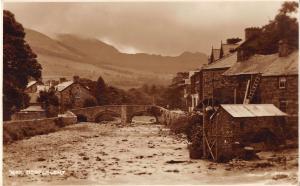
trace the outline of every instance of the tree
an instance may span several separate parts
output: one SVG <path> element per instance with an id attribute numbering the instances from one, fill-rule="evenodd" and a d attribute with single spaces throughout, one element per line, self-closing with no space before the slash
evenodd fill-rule
<path id="1" fill-rule="evenodd" d="M 52 117 L 57 116 L 58 112 L 59 101 L 57 96 L 55 95 L 55 91 L 51 89 L 48 91 L 40 91 L 39 96 L 37 100 L 40 104 L 41 102 L 42 108 L 44 108 L 46 111 L 47 117 Z"/>
<path id="2" fill-rule="evenodd" d="M 280 40 L 285 40 L 291 48 L 298 49 L 298 23 L 297 18 L 293 17 L 292 14 L 297 12 L 298 4 L 297 2 L 284 2 L 278 13 L 275 17 L 273 21 L 272 19 L 269 23 L 262 27 L 262 32 L 254 39 L 243 46 L 248 51 L 252 54 L 272 54 L 278 52 L 278 44 Z"/>
<path id="3" fill-rule="evenodd" d="M 4 10 L 3 13 L 3 72 L 3 120 L 9 120 L 13 112 L 17 111 L 29 105 L 29 99 L 28 95 L 24 93 L 29 78 L 33 78 L 37 80 L 41 77 L 41 65 L 37 62 L 36 58 L 36 54 L 34 54 L 29 46 L 24 39 L 25 35 L 24 29 L 22 25 L 16 21 L 14 16 L 11 12 Z"/>
<path id="4" fill-rule="evenodd" d="M 107 104 L 107 87 L 102 77 L 100 76 L 97 81 L 96 86 L 96 95 L 95 95 L 99 105 L 103 105 Z"/>

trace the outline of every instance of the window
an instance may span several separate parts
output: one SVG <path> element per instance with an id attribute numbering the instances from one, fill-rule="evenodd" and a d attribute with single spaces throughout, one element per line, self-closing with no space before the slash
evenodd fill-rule
<path id="1" fill-rule="evenodd" d="M 287 101 L 283 99 L 281 101 L 280 99 L 279 105 L 279 109 L 284 112 L 288 111 L 287 110 Z"/>
<path id="2" fill-rule="evenodd" d="M 279 80 L 279 88 L 282 89 L 286 88 L 286 78 L 284 77 L 280 77 Z"/>

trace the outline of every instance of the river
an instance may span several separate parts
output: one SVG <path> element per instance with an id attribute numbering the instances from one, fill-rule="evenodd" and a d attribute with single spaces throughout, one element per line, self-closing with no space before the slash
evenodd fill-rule
<path id="1" fill-rule="evenodd" d="M 243 184 L 297 184 L 298 153 L 296 149 L 288 150 L 279 153 L 273 152 L 266 152 L 261 154 L 262 159 L 250 162 L 238 161 L 225 164 L 218 164 L 203 160 L 190 160 L 186 140 L 183 136 L 172 135 L 165 126 L 147 122 L 147 118 L 143 117 L 128 126 L 121 126 L 118 121 L 99 124 L 95 123 L 81 123 L 63 128 L 56 132 L 45 135 L 36 136 L 4 146 L 3 175 L 5 185 L 70 185 L 131 184 L 161 184 L 165 185 L 174 184 Z M 283 164 L 274 160 L 271 165 L 263 164 L 270 157 L 281 155 L 287 157 L 287 161 Z"/>

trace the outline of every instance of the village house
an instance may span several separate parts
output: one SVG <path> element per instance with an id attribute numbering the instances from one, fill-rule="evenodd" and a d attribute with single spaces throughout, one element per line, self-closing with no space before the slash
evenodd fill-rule
<path id="1" fill-rule="evenodd" d="M 207 153 L 207 158 L 211 158 L 215 161 L 227 161 L 235 157 L 242 156 L 246 149 L 264 150 L 276 148 L 283 142 L 285 135 L 283 131 L 284 124 L 283 119 L 287 115 L 272 104 L 221 104 L 217 111 L 212 115 L 206 127 Z"/>
<path id="2" fill-rule="evenodd" d="M 221 45 L 220 49 L 212 49 L 208 65 L 203 66 L 200 70 L 196 71 L 191 74 L 190 79 L 191 101 L 189 105 L 189 111 L 193 111 L 197 106 L 201 107 L 202 103 L 213 105 L 213 102 L 224 103 L 228 102 L 232 102 L 232 100 L 223 100 L 225 99 L 229 99 L 227 91 L 223 88 L 227 86 L 223 79 L 222 74 L 232 66 L 237 60 L 237 53 L 233 51 L 239 46 L 236 42 L 235 44 L 227 43 L 223 44 L 221 41 Z"/>
<path id="3" fill-rule="evenodd" d="M 29 102 L 29 106 L 27 108 L 20 110 L 20 111 L 13 114 L 11 119 L 14 120 L 20 120 L 37 119 L 46 118 L 46 113 L 45 109 L 42 108 L 41 105 L 37 100 L 39 96 L 39 92 L 43 90 L 45 91 L 46 90 L 50 87 L 43 85 L 43 83 L 39 81 L 29 81 L 27 85 L 24 92 L 28 94 L 30 98 Z"/>
<path id="4" fill-rule="evenodd" d="M 222 75 L 222 74 L 236 63 L 237 59 L 237 54 L 236 52 L 227 55 L 220 59 L 208 65 L 203 67 L 201 70 L 202 78 L 202 82 L 200 87 L 199 90 L 201 90 L 199 95 L 201 102 L 207 102 L 208 105 L 212 105 L 215 103 L 234 103 L 233 96 L 227 92 L 229 87 Z"/>
<path id="5" fill-rule="evenodd" d="M 84 107 L 85 101 L 90 99 L 96 102 L 96 100 L 94 96 L 93 97 L 87 87 L 82 86 L 79 82 L 79 77 L 75 75 L 72 81 L 64 81 L 55 86 L 56 94 L 58 96 L 59 100 L 59 109 L 60 113 L 63 113 L 69 109 L 74 108 L 79 108 Z"/>
<path id="6" fill-rule="evenodd" d="M 282 111 L 288 113 L 287 122 L 288 125 L 294 132 L 297 136 L 298 126 L 298 51 L 289 52 L 284 44 L 280 45 L 278 53 L 269 55 L 255 55 L 244 61 L 240 61 L 231 67 L 230 69 L 223 73 L 224 77 L 230 86 L 233 87 L 236 92 L 231 93 L 235 95 L 236 103 L 259 103 L 263 104 L 268 103 L 273 104 L 279 108 Z"/>
<path id="7" fill-rule="evenodd" d="M 187 77 L 185 80 L 184 93 L 184 97 L 186 101 L 186 105 L 188 109 L 187 108 L 188 112 L 192 112 L 197 105 L 199 101 L 199 97 L 197 91 L 195 87 L 195 84 L 199 84 L 201 82 L 196 82 L 195 74 L 199 73 L 199 70 L 192 70 L 194 71 L 189 71 L 188 79 Z"/>

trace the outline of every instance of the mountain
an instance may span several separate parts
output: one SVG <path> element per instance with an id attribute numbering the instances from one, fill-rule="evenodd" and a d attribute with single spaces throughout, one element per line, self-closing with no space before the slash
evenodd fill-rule
<path id="1" fill-rule="evenodd" d="M 153 55 L 144 53 L 132 54 L 121 53 L 114 47 L 94 38 L 87 38 L 80 36 L 68 34 L 60 34 L 55 38 L 51 38 L 44 34 L 30 29 L 25 29 L 26 35 L 26 40 L 29 44 L 34 52 L 38 55 L 38 60 L 41 64 L 43 68 L 43 79 L 57 79 L 60 77 L 65 77 L 70 78 L 74 75 L 96 80 L 100 75 L 110 84 L 124 88 L 129 88 L 139 86 L 144 83 L 157 84 L 168 84 L 176 72 L 192 70 L 200 67 L 207 62 L 207 56 L 199 52 L 193 53 L 189 52 L 185 52 L 178 56 L 173 57 L 169 56 Z"/>

